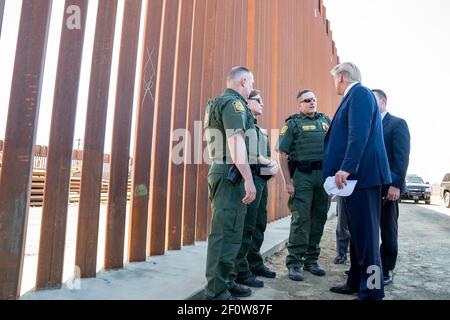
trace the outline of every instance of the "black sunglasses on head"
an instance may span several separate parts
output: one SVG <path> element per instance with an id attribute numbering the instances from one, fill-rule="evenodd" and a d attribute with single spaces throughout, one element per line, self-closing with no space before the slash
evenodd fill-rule
<path id="1" fill-rule="evenodd" d="M 315 102 L 318 100 L 314 98 L 309 98 L 311 99 L 306 99 L 302 101 L 298 102 L 301 103 L 308 103 Z"/>
<path id="2" fill-rule="evenodd" d="M 254 100 L 258 102 L 258 103 L 262 105 L 263 103 L 262 99 L 260 98 L 251 98 L 248 100 Z"/>

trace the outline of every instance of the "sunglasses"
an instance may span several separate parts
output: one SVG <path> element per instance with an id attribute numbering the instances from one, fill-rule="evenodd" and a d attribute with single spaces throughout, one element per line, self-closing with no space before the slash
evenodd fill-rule
<path id="1" fill-rule="evenodd" d="M 298 102 L 301 103 L 308 103 L 315 102 L 318 100 L 315 98 L 309 98 L 311 99 L 306 99 L 302 101 Z"/>
<path id="2" fill-rule="evenodd" d="M 257 101 L 260 105 L 264 105 L 263 104 L 262 98 L 251 98 L 248 100 L 252 100 Z"/>

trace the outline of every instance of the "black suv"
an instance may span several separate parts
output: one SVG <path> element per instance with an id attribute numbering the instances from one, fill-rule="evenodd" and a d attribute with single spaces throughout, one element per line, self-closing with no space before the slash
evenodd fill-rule
<path id="1" fill-rule="evenodd" d="M 445 205 L 448 208 L 450 208 L 450 173 L 447 173 L 444 177 L 440 187 L 440 193 L 442 199 L 443 197 Z"/>
<path id="2" fill-rule="evenodd" d="M 431 187 L 429 183 L 425 183 L 423 179 L 416 175 L 407 175 L 405 181 L 406 186 L 404 191 L 401 196 L 401 200 L 414 200 L 415 204 L 419 202 L 419 200 L 425 201 L 426 205 L 431 203 L 430 197 L 431 199 Z"/>

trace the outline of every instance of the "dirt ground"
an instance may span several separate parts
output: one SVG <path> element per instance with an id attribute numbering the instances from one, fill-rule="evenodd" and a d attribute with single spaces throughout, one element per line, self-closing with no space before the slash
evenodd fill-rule
<path id="1" fill-rule="evenodd" d="M 416 205 L 411 202 L 400 203 L 399 236 L 399 255 L 393 284 L 385 288 L 385 300 L 450 300 L 450 209 L 444 208 L 442 202 L 439 198 L 434 198 L 431 205 L 420 204 Z M 253 289 L 254 294 L 248 299 L 273 300 L 350 300 L 356 297 L 336 294 L 329 291 L 330 286 L 343 284 L 346 278 L 343 272 L 349 268 L 349 262 L 343 265 L 333 265 L 335 254 L 335 230 L 337 219 L 333 217 L 327 221 L 321 244 L 321 255 L 318 263 L 327 270 L 327 275 L 323 277 L 314 276 L 308 272 L 304 272 L 305 282 L 296 282 L 289 279 L 285 261 L 287 253 L 286 249 L 266 259 L 267 267 L 277 272 L 277 279 L 265 279 L 265 288 Z"/>

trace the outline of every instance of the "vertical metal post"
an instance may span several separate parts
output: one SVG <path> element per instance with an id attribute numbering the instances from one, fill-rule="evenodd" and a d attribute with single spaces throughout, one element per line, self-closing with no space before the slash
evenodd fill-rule
<path id="1" fill-rule="evenodd" d="M 161 30 L 162 13 L 164 1 L 160 0 L 148 0 L 142 57 L 143 61 L 139 86 L 139 102 L 137 114 L 134 155 L 133 160 L 133 179 L 131 204 L 130 225 L 129 262 L 145 261 L 146 257 L 146 246 L 148 219 L 150 173 L 152 149 L 153 131 L 153 125 L 157 76 Z M 109 231 L 114 233 L 114 229 Z"/>
<path id="2" fill-rule="evenodd" d="M 278 101 L 279 101 L 278 95 L 279 73 L 279 2 L 275 0 L 274 4 L 274 17 L 272 33 L 273 35 L 273 39 L 271 49 L 273 54 L 272 57 L 272 65 L 273 67 L 271 91 L 272 91 L 272 98 L 270 101 L 270 115 L 271 117 L 269 122 L 270 126 L 269 127 L 274 129 L 277 128 L 279 107 Z M 270 200 L 268 203 L 268 219 L 271 221 L 277 220 L 280 216 L 281 212 L 276 209 L 275 201 L 276 199 L 276 187 L 275 183 L 271 183 L 268 187 L 270 192 Z M 272 150 L 274 150 L 274 147 L 277 141 L 271 141 Z M 276 154 L 272 154 L 272 158 L 276 158 Z"/>
<path id="3" fill-rule="evenodd" d="M 197 134 L 202 132 L 202 126 L 196 129 L 195 122 L 202 125 L 199 105 L 201 100 L 201 95 L 203 67 L 204 28 L 206 19 L 206 0 L 195 0 L 195 7 L 190 62 L 191 68 L 189 82 L 189 97 L 186 127 L 190 133 L 191 139 L 189 148 L 193 151 L 189 160 L 185 162 L 185 167 L 183 209 L 184 214 L 183 227 L 183 245 L 192 245 L 195 243 L 196 227 L 196 188 L 198 164 L 202 158 L 202 150 L 196 150 L 196 146 L 201 145 L 201 141 L 195 141 Z M 196 130 L 201 132 L 196 133 Z"/>
<path id="4" fill-rule="evenodd" d="M 135 80 L 137 64 L 137 55 L 142 4 L 142 0 L 126 0 L 125 5 L 123 19 L 121 44 L 120 49 L 119 66 L 116 93 L 116 102 L 114 118 L 112 143 L 111 152 L 110 177 L 107 214 L 110 218 L 114 217 L 122 223 L 124 223 L 126 215 L 127 197 L 129 174 L 129 164 L 130 146 Z M 121 230 L 121 226 L 117 229 Z"/>
<path id="5" fill-rule="evenodd" d="M 227 7 L 231 0 L 218 0 L 216 9 L 217 15 L 215 22 L 215 34 L 213 40 L 214 49 L 212 69 L 211 75 L 212 79 L 210 90 L 205 97 L 206 100 L 223 92 L 224 80 L 223 82 L 222 76 L 224 68 L 225 54 L 231 52 L 230 47 L 232 43 L 231 34 L 226 28 L 226 17 L 231 15 L 227 14 Z"/>
<path id="6" fill-rule="evenodd" d="M 154 131 L 155 143 L 152 150 L 153 158 L 150 186 L 150 190 L 151 194 L 150 198 L 151 230 L 149 235 L 150 245 L 150 255 L 163 255 L 165 251 L 167 220 L 167 199 L 169 164 L 170 161 L 169 156 L 171 132 L 170 131 L 171 125 L 173 100 L 175 67 L 176 62 L 175 55 L 177 44 L 177 35 L 179 20 L 180 0 L 165 0 L 165 7 L 163 11 L 164 16 L 163 20 L 159 67 L 156 100 L 156 105 Z"/>
<path id="7" fill-rule="evenodd" d="M 64 16 L 62 24 L 57 73 L 56 76 L 52 118 L 44 197 L 44 204 L 42 214 L 41 230 L 36 287 L 40 289 L 60 287 L 62 282 L 68 201 L 70 181 L 70 174 L 78 93 L 79 80 L 88 5 L 88 0 L 71 1 L 67 0 L 64 7 Z"/>
<path id="8" fill-rule="evenodd" d="M 249 69 L 252 70 L 254 69 L 255 42 L 255 1 L 257 0 L 248 0 L 248 8 L 247 13 L 248 11 L 247 22 L 247 42 L 246 40 L 247 47 L 246 64 Z"/>
<path id="9" fill-rule="evenodd" d="M 36 132 L 38 119 L 44 66 L 52 4 L 52 0 L 43 0 L 38 3 L 32 0 L 23 0 L 14 67 L 4 145 L 0 183 L 0 299 L 14 299 L 19 297 L 24 256 L 24 250 L 28 217 L 28 208 Z"/>
<path id="10" fill-rule="evenodd" d="M 173 135 L 176 130 L 185 129 L 188 109 L 188 102 L 190 71 L 191 49 L 192 33 L 194 0 L 181 0 L 180 20 L 179 23 L 178 48 L 176 54 L 176 64 L 174 86 L 175 90 L 173 104 L 171 132 L 172 140 L 170 143 L 170 147 L 173 152 L 178 144 L 182 144 L 186 148 L 186 140 L 175 141 Z M 167 191 L 169 223 L 168 230 L 169 233 L 168 250 L 180 250 L 182 243 L 183 216 L 184 172 L 185 167 L 184 163 L 175 163 L 171 161 L 175 156 L 185 158 L 183 154 L 175 154 L 171 153 L 169 157 L 169 182 Z M 185 148 L 184 153 L 188 152 Z"/>
<path id="11" fill-rule="evenodd" d="M 80 269 L 82 278 L 95 277 L 96 271 L 98 233 L 104 156 L 104 144 L 107 114 L 109 90 L 117 11 L 117 0 L 99 0 L 94 41 L 94 46 L 91 65 L 91 71 L 85 129 L 80 194 L 77 237 L 76 264 Z M 114 252 L 118 259 L 123 258 L 124 243 L 123 239 L 124 229 L 122 233 L 118 232 L 114 236 L 121 245 L 114 248 Z"/>
<path id="12" fill-rule="evenodd" d="M 203 62 L 202 87 L 202 91 L 200 103 L 199 102 L 200 115 L 203 120 L 206 104 L 208 99 L 211 98 L 213 90 L 212 86 L 213 80 L 214 61 L 215 53 L 215 30 L 217 25 L 218 5 L 219 0 L 207 0 L 206 18 L 204 32 Z M 196 240 L 201 241 L 207 238 L 208 211 L 209 205 L 207 182 L 207 177 L 209 166 L 202 160 L 202 164 L 199 165 L 197 177 L 196 218 Z M 201 150 L 205 149 L 206 145 L 203 141 L 200 141 Z"/>

